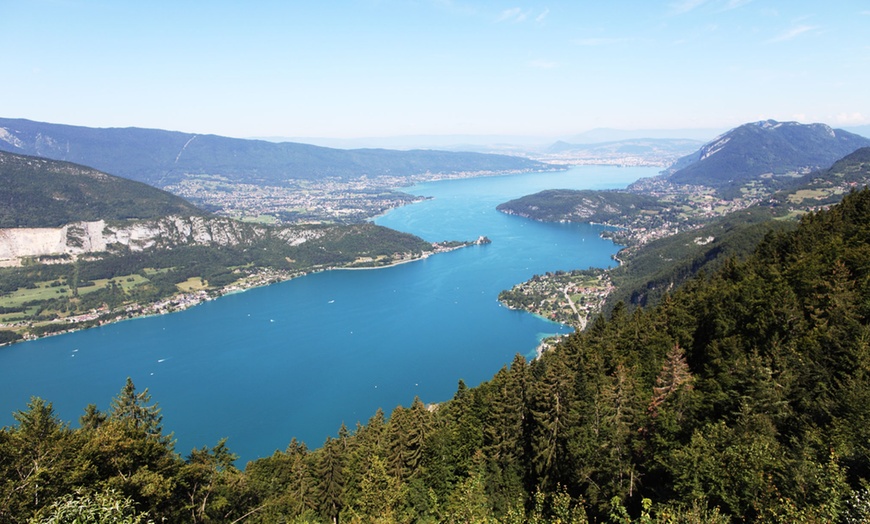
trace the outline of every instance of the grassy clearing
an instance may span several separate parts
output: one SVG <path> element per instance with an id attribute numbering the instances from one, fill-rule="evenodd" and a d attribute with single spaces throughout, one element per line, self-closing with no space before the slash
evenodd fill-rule
<path id="1" fill-rule="evenodd" d="M 20 313 L 0 314 L 0 323 L 7 323 L 12 322 L 19 321 L 27 317 L 28 315 L 18 312 Z"/>
<path id="2" fill-rule="evenodd" d="M 154 275 L 157 274 L 161 274 L 169 272 L 169 271 L 174 268 L 162 268 L 158 269 L 152 268 L 144 268 L 142 271 L 144 272 L 146 276 Z"/>
<path id="3" fill-rule="evenodd" d="M 793 210 L 787 214 L 779 217 L 775 217 L 774 220 L 784 221 L 791 220 L 797 220 L 808 212 L 804 210 Z"/>
<path id="4" fill-rule="evenodd" d="M 192 277 L 181 283 L 176 284 L 176 286 L 180 291 L 184 292 L 188 292 L 197 291 L 208 288 L 208 283 L 199 277 Z"/>
<path id="5" fill-rule="evenodd" d="M 256 216 L 240 216 L 239 219 L 243 222 L 253 223 L 268 224 L 276 224 L 278 221 L 276 217 L 272 215 L 264 214 Z"/>
<path id="6" fill-rule="evenodd" d="M 805 189 L 796 191 L 795 193 L 788 196 L 788 202 L 795 204 L 799 204 L 805 200 L 810 199 L 821 199 L 826 197 L 830 194 L 830 190 L 820 189 Z"/>
<path id="7" fill-rule="evenodd" d="M 32 301 L 45 301 L 71 295 L 71 290 L 67 284 L 51 286 L 55 281 L 43 281 L 37 283 L 34 289 L 21 288 L 0 298 L 0 307 L 17 307 Z M 138 274 L 133 274 L 112 279 L 118 285 L 126 291 L 150 281 Z M 110 280 L 106 279 L 94 280 L 92 285 L 78 287 L 78 295 L 85 295 L 106 288 Z"/>
<path id="8" fill-rule="evenodd" d="M 136 287 L 151 282 L 148 279 L 138 274 L 135 274 L 122 277 L 118 277 L 114 279 L 116 283 L 120 286 L 126 291 Z"/>
<path id="9" fill-rule="evenodd" d="M 17 307 L 27 302 L 34 301 L 43 301 L 61 297 L 69 293 L 68 287 L 64 285 L 63 286 L 49 287 L 53 281 L 48 282 L 41 282 L 37 283 L 37 287 L 33 289 L 21 288 L 0 298 L 0 307 Z"/>

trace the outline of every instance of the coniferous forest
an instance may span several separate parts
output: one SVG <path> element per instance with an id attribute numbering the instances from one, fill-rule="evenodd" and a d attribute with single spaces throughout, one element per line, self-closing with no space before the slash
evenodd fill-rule
<path id="1" fill-rule="evenodd" d="M 190 452 L 173 449 L 173 437 L 162 429 L 157 401 L 128 381 L 105 414 L 87 406 L 76 428 L 57 419 L 48 400 L 35 399 L 15 414 L 16 425 L 0 430 L 0 522 L 385 522 L 670 522 L 867 522 L 870 514 L 870 189 L 851 193 L 829 210 L 806 215 L 796 230 L 769 233 L 750 258 L 728 261 L 711 274 L 700 275 L 664 297 L 656 307 L 631 310 L 620 305 L 534 362 L 517 358 L 487 382 L 471 389 L 460 382 L 453 400 L 429 407 L 418 400 L 387 415 L 380 411 L 355 428 L 342 427 L 316 450 L 292 439 L 285 450 L 245 465 L 237 464 L 223 441 Z"/>

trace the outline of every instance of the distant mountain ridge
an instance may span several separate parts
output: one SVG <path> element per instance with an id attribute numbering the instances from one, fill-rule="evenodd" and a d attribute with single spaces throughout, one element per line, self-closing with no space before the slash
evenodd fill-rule
<path id="1" fill-rule="evenodd" d="M 398 151 L 378 149 L 341 150 L 296 143 L 279 143 L 140 128 L 93 128 L 36 122 L 28 120 L 0 118 L 0 150 L 84 164 L 109 173 L 161 187 L 181 181 L 189 174 L 221 175 L 232 182 L 262 185 L 280 185 L 288 179 L 317 179 L 326 177 L 407 176 L 429 172 L 436 173 L 519 171 L 548 169 L 549 165 L 520 157 L 427 150 Z"/>
<path id="2" fill-rule="evenodd" d="M 179 197 L 142 183 L 110 175 L 82 165 L 30 156 L 19 155 L 0 151 L 0 228 L 37 227 L 58 227 L 72 222 L 105 220 L 154 219 L 169 215 L 195 216 L 204 215 L 203 211 Z"/>
<path id="3" fill-rule="evenodd" d="M 831 166 L 834 162 L 860 148 L 870 146 L 870 139 L 839 129 L 834 129 L 824 124 L 802 124 L 795 122 L 779 122 L 771 120 L 745 124 L 733 129 L 702 146 L 699 150 L 678 160 L 667 172 L 667 180 L 676 184 L 704 185 L 719 188 L 727 186 L 738 186 L 766 175 L 804 174 Z"/>
<path id="4" fill-rule="evenodd" d="M 603 142 L 577 144 L 564 141 L 558 141 L 552 144 L 546 151 L 548 153 L 579 152 L 616 153 L 628 155 L 633 154 L 674 153 L 684 154 L 695 150 L 702 142 L 697 140 L 687 139 L 631 139 Z"/>

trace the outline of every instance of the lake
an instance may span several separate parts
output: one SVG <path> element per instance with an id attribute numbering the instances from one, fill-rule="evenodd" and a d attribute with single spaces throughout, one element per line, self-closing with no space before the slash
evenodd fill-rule
<path id="1" fill-rule="evenodd" d="M 602 227 L 588 224 L 544 224 L 495 211 L 498 203 L 545 189 L 599 189 L 623 187 L 639 178 L 657 174 L 657 168 L 582 167 L 562 171 L 431 182 L 404 191 L 433 198 L 391 211 L 374 222 L 430 240 L 473 240 L 484 234 L 492 240 L 490 245 L 473 246 L 418 261 L 376 270 L 334 270 L 223 297 L 182 312 L 133 320 L 0 348 L 0 426 L 13 424 L 12 411 L 24 409 L 31 395 L 50 400 L 61 419 L 76 424 L 86 405 L 92 402 L 105 411 L 129 375 L 139 390 L 146 388 L 162 409 L 164 429 L 175 433 L 177 451 L 185 456 L 195 447 L 212 446 L 226 436 L 230 450 L 240 455 L 240 463 L 284 449 L 293 436 L 317 448 L 344 423 L 352 430 L 358 421 L 365 423 L 380 406 L 388 416 L 397 405 L 409 406 L 416 395 L 427 404 L 451 399 L 460 378 L 471 387 L 490 378 L 518 353 L 531 357 L 542 337 L 571 330 L 527 313 L 509 310 L 497 303 L 497 293 L 535 275 L 551 271 L 610 266 L 617 246 L 599 237 Z"/>

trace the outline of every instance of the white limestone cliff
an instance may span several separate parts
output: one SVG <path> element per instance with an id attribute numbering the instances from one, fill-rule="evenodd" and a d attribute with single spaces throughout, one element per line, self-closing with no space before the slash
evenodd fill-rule
<path id="1" fill-rule="evenodd" d="M 273 228 L 243 223 L 229 219 L 217 218 L 169 216 L 161 219 L 109 224 L 103 220 L 90 222 L 77 222 L 57 228 L 14 228 L 0 229 L 0 266 L 17 266 L 25 259 L 46 256 L 69 255 L 75 257 L 85 254 L 106 252 L 126 248 L 134 252 L 154 248 L 170 248 L 177 245 L 206 245 L 229 246 L 244 245 L 268 236 L 276 237 L 294 246 L 321 235 L 320 231 L 293 227 Z"/>

